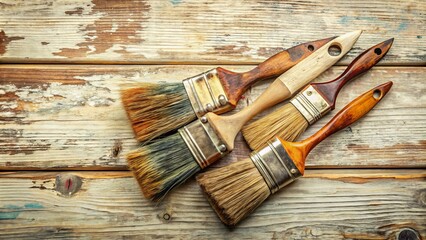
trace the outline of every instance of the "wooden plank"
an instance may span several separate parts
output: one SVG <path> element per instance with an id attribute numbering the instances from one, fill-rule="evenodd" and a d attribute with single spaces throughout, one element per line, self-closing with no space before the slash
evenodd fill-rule
<path id="1" fill-rule="evenodd" d="M 402 229 L 411 228 L 424 239 L 426 235 L 426 172 L 422 170 L 308 170 L 306 176 L 271 197 L 247 219 L 234 229 L 227 228 L 220 222 L 193 180 L 178 189 L 164 201 L 157 205 L 142 198 L 139 188 L 129 172 L 13 172 L 0 172 L 0 224 L 2 228 L 0 238 L 9 239 L 55 238 L 64 237 L 68 239 L 81 238 L 110 238 L 161 239 L 165 238 L 182 239 L 316 239 L 394 239 Z"/>
<path id="2" fill-rule="evenodd" d="M 121 87 L 131 83 L 146 81 L 158 82 L 162 80 L 177 81 L 209 69 L 211 66 L 130 66 L 40 65 L 0 65 L 0 148 L 0 169 L 72 168 L 77 169 L 126 168 L 124 154 L 137 145 L 120 101 L 118 92 Z M 345 130 L 334 135 L 314 149 L 307 161 L 309 167 L 364 167 L 368 168 L 385 167 L 426 167 L 426 131 L 426 106 L 424 77 L 426 68 L 416 67 L 376 67 L 343 89 L 338 99 L 337 110 L 360 94 L 386 81 L 394 80 L 394 87 L 384 100 L 364 118 Z M 219 165 L 245 158 L 250 152 L 240 135 L 236 145 L 236 150 L 223 161 Z M 268 81 L 252 88 L 238 106 L 237 110 L 251 103 L 268 85 Z M 343 67 L 334 67 L 317 79 L 321 81 L 332 79 L 343 71 Z M 332 117 L 332 112 L 310 128 L 304 136 L 308 136 L 316 131 Z M 252 66 L 228 66 L 231 70 L 242 71 L 248 69 Z"/>
<path id="3" fill-rule="evenodd" d="M 27 1 L 3 0 L 0 4 L 0 62 L 82 62 L 89 63 L 172 63 L 221 64 L 228 63 L 241 64 L 258 63 L 276 52 L 302 42 L 341 34 L 351 30 L 361 29 L 365 31 L 348 58 L 344 58 L 339 64 L 348 64 L 350 59 L 372 45 L 391 37 L 395 37 L 395 43 L 388 56 L 378 64 L 396 65 L 424 65 L 426 61 L 425 18 L 426 6 L 422 0 L 393 1 L 373 0 L 368 2 L 368 7 L 363 0 L 349 1 L 265 1 L 261 0 L 239 1 L 216 0 L 212 1 L 186 1 L 126 0 L 122 1 L 88 0 L 75 1 L 71 0 L 49 1 L 41 0 Z"/>

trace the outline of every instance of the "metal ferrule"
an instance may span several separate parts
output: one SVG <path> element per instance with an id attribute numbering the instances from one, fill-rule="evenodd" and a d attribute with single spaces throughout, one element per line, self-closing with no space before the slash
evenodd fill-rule
<path id="1" fill-rule="evenodd" d="M 259 151 L 253 151 L 250 157 L 253 162 L 263 177 L 269 188 L 272 194 L 276 192 L 280 189 L 292 182 L 297 178 L 302 175 L 292 160 L 288 155 L 286 151 L 279 140 L 275 139 L 276 140 L 268 142 L 268 146 L 264 148 Z"/>
<path id="2" fill-rule="evenodd" d="M 179 129 L 178 131 L 195 159 L 202 169 L 203 169 L 210 165 L 217 160 L 221 158 L 229 152 L 224 144 L 207 121 L 207 117 L 202 117 L 202 118 L 191 123 Z"/>
<path id="3" fill-rule="evenodd" d="M 187 93 L 192 106 L 196 115 L 200 118 L 208 112 L 213 112 L 219 114 L 231 110 L 233 106 L 229 102 L 226 94 L 218 76 L 216 69 L 211 70 L 196 76 L 183 80 L 183 83 Z"/>
<path id="4" fill-rule="evenodd" d="M 299 93 L 290 101 L 296 108 L 304 117 L 308 122 L 310 126 L 312 124 L 319 119 L 324 115 L 331 109 L 330 106 L 322 96 L 310 85 L 308 87 Z"/>

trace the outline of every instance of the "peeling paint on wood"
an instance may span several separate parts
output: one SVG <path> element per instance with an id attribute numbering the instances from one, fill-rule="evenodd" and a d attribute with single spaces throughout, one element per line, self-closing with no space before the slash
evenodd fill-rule
<path id="1" fill-rule="evenodd" d="M 11 155 L 22 154 L 27 155 L 32 154 L 36 151 L 46 151 L 50 148 L 51 144 L 45 142 L 45 140 L 32 139 L 26 140 L 28 141 L 23 141 L 23 129 L 0 129 L 0 143 L 1 145 L 0 150 L 0 154 Z"/>
<path id="2" fill-rule="evenodd" d="M 247 46 L 247 42 L 239 42 L 241 43 L 237 46 L 238 45 L 228 45 L 215 47 L 214 50 L 218 52 L 220 54 L 233 55 L 246 54 L 252 49 Z"/>
<path id="3" fill-rule="evenodd" d="M 363 29 L 364 33 L 355 46 L 339 64 L 347 64 L 358 54 L 372 45 L 394 36 L 395 40 L 391 51 L 378 65 L 424 65 L 426 61 L 426 45 L 421 36 L 425 31 L 423 3 L 417 0 L 395 1 L 373 0 L 367 9 L 361 2 L 341 1 L 274 1 L 253 0 L 240 5 L 232 1 L 220 0 L 208 2 L 194 1 L 183 1 L 127 0 L 123 1 L 91 0 L 74 1 L 70 0 L 50 1 L 38 0 L 18 2 L 11 0 L 4 0 L 0 17 L 1 30 L 13 37 L 25 37 L 25 39 L 10 42 L 6 53 L 2 54 L 1 62 L 11 62 L 114 63 L 201 64 L 248 64 L 259 63 L 277 50 L 291 47 L 299 43 L 341 34 L 355 28 Z M 49 42 L 48 46 L 40 48 L 40 42 Z M 36 26 L 33 31 L 29 32 L 29 26 Z M 382 11 L 385 5 L 387 11 Z"/>
<path id="4" fill-rule="evenodd" d="M 83 57 L 88 55 L 104 53 L 115 45 L 119 45 L 119 49 L 113 51 L 122 54 L 127 54 L 126 45 L 141 44 L 144 40 L 140 38 L 140 33 L 142 29 L 141 23 L 147 20 L 146 12 L 151 8 L 144 0 L 104 1 L 106 0 L 93 0 L 91 10 L 87 15 L 92 16 L 101 16 L 91 24 L 87 25 L 80 30 L 85 34 L 85 41 L 75 45 L 79 48 L 62 48 L 60 52 L 53 53 L 54 55 L 71 58 L 78 57 Z M 73 10 L 65 11 L 66 15 L 82 15 L 84 7 L 77 7 Z"/>
<path id="5" fill-rule="evenodd" d="M 265 47 L 261 47 L 257 50 L 257 54 L 260 56 L 262 56 L 268 58 L 284 50 L 284 48 L 280 47 L 271 47 L 269 48 Z"/>
<path id="6" fill-rule="evenodd" d="M 109 106 L 115 102 L 110 96 L 110 89 L 104 86 L 96 86 L 96 81 L 88 82 L 81 79 L 81 76 L 76 76 L 72 70 L 64 69 L 64 72 L 59 73 L 58 70 L 48 69 L 41 70 L 39 69 L 15 69 L 21 72 L 18 77 L 15 72 L 1 72 L 0 79 L 4 84 L 0 85 L 0 100 L 2 104 L 0 108 L 0 119 L 4 121 L 12 121 L 23 124 L 28 124 L 23 119 L 28 116 L 28 112 L 49 113 L 86 105 L 92 107 Z M 50 79 L 45 79 L 47 75 Z"/>
<path id="7" fill-rule="evenodd" d="M 31 202 L 33 203 L 27 203 L 23 205 L 25 206 L 20 206 L 12 204 L 8 204 L 3 206 L 3 207 L 0 205 L 0 221 L 3 220 L 12 220 L 17 219 L 20 214 L 25 211 L 30 211 L 34 209 L 42 209 L 45 207 L 39 203 L 35 202 Z M 2 211 L 2 208 L 6 209 Z M 1 233 L 0 236 L 1 238 Z"/>
<path id="8" fill-rule="evenodd" d="M 25 39 L 24 37 L 12 36 L 14 37 L 8 37 L 4 31 L 2 29 L 0 32 L 0 55 L 2 55 L 6 52 L 7 46 L 11 41 L 15 41 Z"/>

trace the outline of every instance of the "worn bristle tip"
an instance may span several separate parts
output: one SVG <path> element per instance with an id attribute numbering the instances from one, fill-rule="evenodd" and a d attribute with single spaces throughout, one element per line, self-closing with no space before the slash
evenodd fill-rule
<path id="1" fill-rule="evenodd" d="M 164 83 L 158 84 L 146 83 L 142 83 L 137 86 L 126 89 L 121 92 L 122 102 L 129 118 L 138 141 L 145 141 L 153 139 L 187 124 L 194 120 L 196 117 L 184 87 L 182 83 Z"/>
<path id="2" fill-rule="evenodd" d="M 277 136 L 287 141 L 293 141 L 299 137 L 307 128 L 310 125 L 300 112 L 290 103 L 289 103 L 262 118 L 251 123 L 243 127 L 242 134 L 252 150 L 256 150 L 265 147 L 268 141 L 275 138 Z"/>
<path id="3" fill-rule="evenodd" d="M 235 225 L 255 209 L 269 197 L 270 191 L 265 181 L 253 163 L 250 159 L 245 159 L 221 168 L 209 171 L 198 175 L 197 180 L 212 206 L 223 223 L 230 226 Z"/>
<path id="4" fill-rule="evenodd" d="M 184 142 L 179 133 L 177 133 L 161 139 L 156 139 L 149 144 L 139 148 L 131 152 L 127 155 L 128 164 L 140 186 L 145 197 L 154 201 L 158 201 L 164 198 L 169 191 L 183 183 L 197 172 L 201 170 L 199 166 Z"/>

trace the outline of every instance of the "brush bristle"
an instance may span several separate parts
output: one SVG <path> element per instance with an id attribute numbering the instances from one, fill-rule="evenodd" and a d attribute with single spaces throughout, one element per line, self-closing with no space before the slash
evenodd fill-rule
<path id="1" fill-rule="evenodd" d="M 161 200 L 170 190 L 186 181 L 188 179 L 201 169 L 184 142 L 179 133 L 177 133 L 164 138 L 155 140 L 149 144 L 133 151 L 127 155 L 127 158 L 129 167 L 133 172 L 140 186 L 145 197 L 154 201 Z"/>
<path id="2" fill-rule="evenodd" d="M 251 212 L 254 210 L 269 197 L 270 191 L 265 181 L 253 163 L 250 159 L 246 159 L 221 168 L 206 172 L 198 175 L 197 180 L 212 206 L 222 221 L 227 225 L 235 225 Z"/>
<path id="3" fill-rule="evenodd" d="M 153 139 L 187 124 L 196 119 L 196 117 L 185 89 L 183 83 L 164 83 L 158 84 L 146 83 L 142 83 L 136 87 L 126 89 L 121 91 L 122 101 L 129 118 L 138 141 L 145 141 Z"/>
<path id="4" fill-rule="evenodd" d="M 262 118 L 251 123 L 243 127 L 242 134 L 252 150 L 260 149 L 266 146 L 267 142 L 268 141 L 278 136 L 287 141 L 293 141 L 297 138 L 306 130 L 309 125 L 307 121 L 299 111 L 290 103 L 287 104 Z"/>

